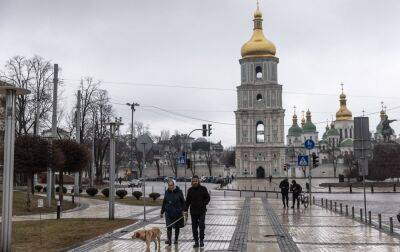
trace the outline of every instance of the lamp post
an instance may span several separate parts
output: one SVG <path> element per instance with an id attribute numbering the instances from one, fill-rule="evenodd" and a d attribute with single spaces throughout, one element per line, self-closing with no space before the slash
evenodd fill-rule
<path id="1" fill-rule="evenodd" d="M 134 126 L 134 113 L 136 109 L 134 108 L 137 106 L 139 106 L 139 104 L 134 102 L 130 103 L 126 103 L 127 106 L 130 106 L 131 110 L 131 166 L 132 164 L 131 170 L 133 173 L 134 165 L 134 153 L 133 148 L 134 144 L 133 144 Z"/>
<path id="2" fill-rule="evenodd" d="M 4 82 L 0 82 L 0 93 L 6 96 L 5 119 L 4 150 L 3 182 L 2 217 L 2 251 L 11 251 L 12 231 L 12 214 L 13 192 L 14 159 L 15 128 L 15 115 L 16 99 L 17 95 L 25 95 L 30 93 L 30 90 L 15 87 Z"/>

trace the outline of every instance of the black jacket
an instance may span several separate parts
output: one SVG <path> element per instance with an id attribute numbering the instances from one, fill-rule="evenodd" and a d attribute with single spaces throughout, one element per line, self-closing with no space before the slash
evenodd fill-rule
<path id="1" fill-rule="evenodd" d="M 281 190 L 281 193 L 284 194 L 288 194 L 289 192 L 289 182 L 286 180 L 282 180 L 284 181 L 281 181 L 279 186 Z"/>
<path id="2" fill-rule="evenodd" d="M 210 201 L 210 196 L 206 187 L 200 185 L 197 187 L 193 187 L 189 188 L 187 195 L 185 206 L 185 211 L 189 211 L 188 210 L 190 206 L 190 211 L 191 215 L 201 215 L 205 213 L 207 211 L 206 206 Z"/>
<path id="3" fill-rule="evenodd" d="M 297 184 L 292 185 L 294 184 L 291 185 L 291 190 L 293 193 L 293 195 L 297 196 L 302 192 L 302 188 L 301 185 L 296 183 Z"/>
<path id="4" fill-rule="evenodd" d="M 176 187 L 173 191 L 167 190 L 166 189 L 165 193 L 161 210 L 161 214 L 165 213 L 166 221 L 166 225 L 168 226 L 183 216 L 184 206 L 185 208 L 185 202 L 183 194 L 179 187 Z M 184 223 L 183 218 L 177 222 L 172 226 L 174 227 L 183 227 Z"/>

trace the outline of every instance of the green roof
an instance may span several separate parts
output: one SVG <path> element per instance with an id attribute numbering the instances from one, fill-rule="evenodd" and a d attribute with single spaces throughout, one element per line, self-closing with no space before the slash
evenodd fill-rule
<path id="1" fill-rule="evenodd" d="M 316 132 L 316 126 L 310 121 L 309 121 L 305 123 L 302 128 L 304 132 Z"/>
<path id="2" fill-rule="evenodd" d="M 337 129 L 335 128 L 331 128 L 327 133 L 326 131 L 327 137 L 332 136 L 338 136 L 340 135 Z"/>
<path id="3" fill-rule="evenodd" d="M 353 140 L 350 138 L 346 138 L 348 139 L 345 139 L 341 142 L 339 146 L 342 147 L 353 147 Z"/>
<path id="4" fill-rule="evenodd" d="M 319 145 L 324 144 L 328 144 L 328 141 L 324 139 L 320 141 L 319 140 Z M 324 133 L 324 135 L 325 135 L 325 134 Z"/>
<path id="5" fill-rule="evenodd" d="M 294 125 L 293 125 L 289 128 L 288 132 L 288 136 L 301 136 L 301 135 L 303 132 L 302 128 L 300 127 L 296 124 Z"/>
<path id="6" fill-rule="evenodd" d="M 382 127 L 383 129 L 382 122 L 381 120 L 380 123 L 377 125 L 376 130 L 377 133 L 382 133 Z"/>

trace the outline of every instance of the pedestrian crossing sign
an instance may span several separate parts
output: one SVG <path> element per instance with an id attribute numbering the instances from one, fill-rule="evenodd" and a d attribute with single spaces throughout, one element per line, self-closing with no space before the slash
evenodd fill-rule
<path id="1" fill-rule="evenodd" d="M 298 165 L 301 166 L 308 166 L 308 156 L 306 155 L 299 155 L 298 158 Z"/>

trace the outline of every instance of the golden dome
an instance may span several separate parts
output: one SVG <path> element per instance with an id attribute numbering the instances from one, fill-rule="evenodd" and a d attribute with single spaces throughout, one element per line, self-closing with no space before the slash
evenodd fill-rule
<path id="1" fill-rule="evenodd" d="M 241 49 L 241 54 L 242 58 L 259 57 L 274 57 L 276 53 L 276 48 L 274 44 L 270 41 L 266 39 L 263 33 L 262 24 L 263 18 L 262 20 L 262 15 L 257 4 L 257 9 L 254 14 L 254 25 L 253 34 L 250 40 L 243 45 Z"/>
<path id="2" fill-rule="evenodd" d="M 352 112 L 347 108 L 346 101 L 346 96 L 342 89 L 342 92 L 340 96 L 340 107 L 337 113 L 336 114 L 336 120 L 341 121 L 352 120 Z"/>

